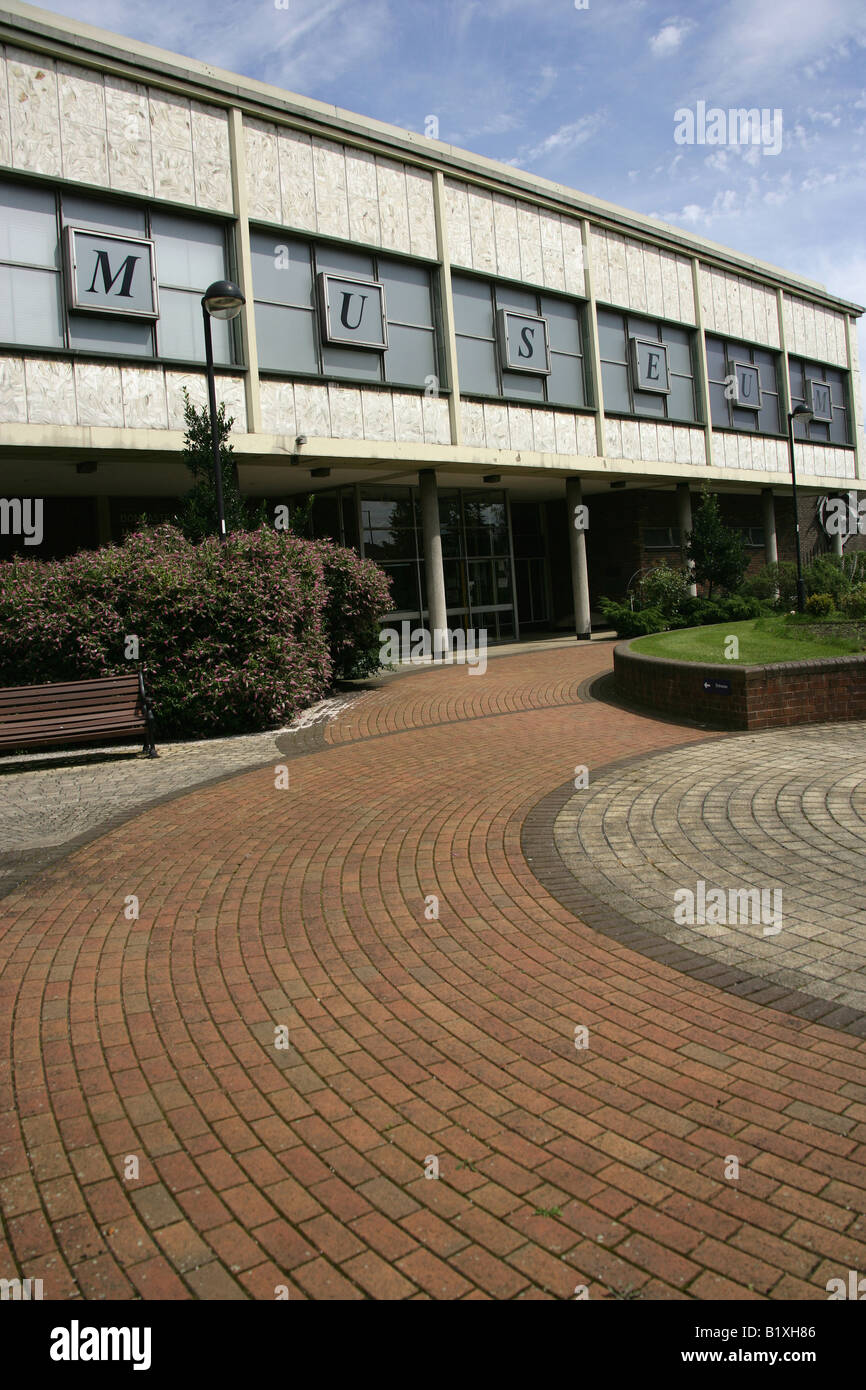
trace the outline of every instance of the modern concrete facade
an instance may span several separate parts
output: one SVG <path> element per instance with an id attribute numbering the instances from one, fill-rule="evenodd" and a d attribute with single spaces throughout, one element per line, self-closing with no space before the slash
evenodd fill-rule
<path id="1" fill-rule="evenodd" d="M 857 490 L 864 466 L 864 433 L 855 325 L 861 309 L 816 284 L 640 215 L 477 155 L 8 0 L 0 0 L 0 305 L 0 462 L 3 497 L 44 498 L 47 554 L 115 539 L 143 512 L 164 516 L 190 483 L 181 461 L 184 387 L 199 405 L 206 399 L 198 300 L 209 281 L 229 274 L 248 301 L 236 327 L 217 340 L 218 396 L 234 419 L 233 440 L 242 491 L 276 501 L 317 491 L 314 525 L 387 564 L 395 579 L 396 614 L 492 627 L 491 638 L 570 623 L 582 635 L 599 593 L 621 594 L 635 570 L 676 549 L 696 491 L 708 483 L 748 533 L 756 559 L 785 558 L 791 519 L 786 413 L 813 381 L 826 382 L 833 409 L 796 446 L 807 531 L 819 496 Z M 69 228 L 153 243 L 160 312 L 152 319 L 70 308 Z M 327 342 L 318 288 L 325 276 L 384 286 L 388 351 Z M 511 369 L 493 330 L 506 314 L 545 324 L 550 372 L 524 376 Z M 667 358 L 669 394 L 652 395 L 628 357 L 633 343 L 658 343 Z M 737 363 L 754 364 L 764 403 L 760 415 L 730 403 L 723 384 Z M 588 507 L 588 531 L 572 529 L 573 507 Z"/>

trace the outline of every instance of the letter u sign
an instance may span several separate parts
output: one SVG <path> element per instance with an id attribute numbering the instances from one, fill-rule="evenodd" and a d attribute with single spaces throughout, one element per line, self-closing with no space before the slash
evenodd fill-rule
<path id="1" fill-rule="evenodd" d="M 388 347 L 384 286 L 378 282 L 347 277 L 321 271 L 318 277 L 319 312 L 323 343 L 343 346 L 384 351 Z"/>

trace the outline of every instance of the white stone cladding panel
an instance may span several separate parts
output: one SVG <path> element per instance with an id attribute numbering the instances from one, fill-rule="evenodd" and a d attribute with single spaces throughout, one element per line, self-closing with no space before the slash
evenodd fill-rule
<path id="1" fill-rule="evenodd" d="M 6 57 L 12 160 L 13 167 L 41 174 L 60 176 L 62 171 L 59 102 L 55 65 L 53 61 L 10 46 L 6 51 Z"/>
<path id="2" fill-rule="evenodd" d="M 673 429 L 674 449 L 674 460 L 676 464 L 688 465 L 691 461 L 691 431 L 674 425 Z"/>
<path id="3" fill-rule="evenodd" d="M 447 445 L 451 443 L 451 430 L 449 409 L 447 400 L 440 398 L 425 396 L 421 398 L 424 435 L 425 444 Z"/>
<path id="4" fill-rule="evenodd" d="M 120 370 L 119 366 L 76 361 L 74 365 L 75 390 L 77 405 L 77 424 L 84 426 L 104 426 L 123 427 L 124 421 Z"/>
<path id="5" fill-rule="evenodd" d="M 277 152 L 278 213 L 274 219 L 294 228 L 314 232 L 317 226 L 313 168 L 312 144 L 310 136 L 302 132 L 283 130 L 275 137 Z M 248 170 L 248 186 L 251 190 L 256 188 L 256 175 L 252 165 Z M 376 204 L 378 220 L 378 203 L 373 179 L 373 194 Z M 267 197 L 271 197 L 269 180 Z M 351 177 L 358 177 L 354 169 Z"/>
<path id="6" fill-rule="evenodd" d="M 841 476 L 851 478 L 855 477 L 855 459 L 853 451 L 837 449 L 819 445 L 813 445 L 813 461 L 811 469 L 808 465 L 801 470 L 805 473 L 811 472 L 818 476 Z"/>
<path id="7" fill-rule="evenodd" d="M 640 459 L 650 462 L 659 462 L 658 445 L 658 425 L 654 422 L 639 421 Z"/>
<path id="8" fill-rule="evenodd" d="M 445 204 L 450 257 L 454 265 L 505 279 L 524 280 L 530 284 L 583 296 L 585 292 L 583 248 L 579 220 L 519 200 L 475 188 L 460 181 L 445 179 Z"/>
<path id="9" fill-rule="evenodd" d="M 295 408 L 294 383 L 263 378 L 260 382 L 260 393 L 262 428 L 265 433 L 295 437 L 298 433 Z"/>
<path id="10" fill-rule="evenodd" d="M 0 423 L 23 423 L 27 421 L 27 399 L 24 362 L 22 358 L 4 356 L 0 358 Z"/>
<path id="11" fill-rule="evenodd" d="M 283 221 L 280 188 L 280 171 L 279 148 L 275 128 L 265 123 L 245 118 L 244 125 L 244 144 L 247 169 L 247 193 L 250 218 L 279 223 Z M 312 160 L 309 171 L 309 195 L 313 198 Z"/>
<path id="12" fill-rule="evenodd" d="M 419 396 L 406 393 L 393 393 L 395 439 L 404 442 L 424 443 L 424 430 L 421 400 Z"/>
<path id="13" fill-rule="evenodd" d="M 25 373 L 28 423 L 71 425 L 77 424 L 77 415 L 72 362 L 26 358 L 25 363 Z"/>
<path id="14" fill-rule="evenodd" d="M 383 441 L 394 440 L 395 436 L 393 403 L 391 393 L 382 391 L 362 391 L 363 437 L 371 441 Z"/>
<path id="15" fill-rule="evenodd" d="M 503 404 L 485 403 L 483 409 L 486 448 L 510 449 L 510 442 L 508 412 L 507 406 Z"/>
<path id="16" fill-rule="evenodd" d="M 711 267 L 700 265 L 699 278 L 704 327 L 707 332 L 758 343 L 773 348 L 779 348 L 780 342 L 776 296 L 774 291 L 746 278 Z"/>
<path id="17" fill-rule="evenodd" d="M 585 457 L 596 457 L 598 453 L 595 419 L 584 415 L 575 416 L 576 422 L 578 455 Z"/>
<path id="18" fill-rule="evenodd" d="M 534 449 L 539 452 L 556 453 L 556 439 L 555 424 L 553 412 L 536 410 L 533 414 Z"/>
<path id="19" fill-rule="evenodd" d="M 675 453 L 673 427 L 669 424 L 658 423 L 657 428 L 658 455 L 660 462 L 675 463 Z"/>
<path id="20" fill-rule="evenodd" d="M 168 429 L 168 420 L 165 372 L 160 368 L 147 368 L 122 366 L 121 371 L 124 423 L 126 428 Z"/>
<path id="21" fill-rule="evenodd" d="M 336 438 L 358 439 L 363 437 L 363 423 L 360 390 L 330 383 L 328 387 L 332 436 Z"/>
<path id="22" fill-rule="evenodd" d="M 352 241 L 431 259 L 437 256 L 432 174 L 424 170 L 338 142 L 245 117 L 244 128 L 251 216 L 298 230 Z"/>
<path id="23" fill-rule="evenodd" d="M 610 458 L 619 459 L 623 457 L 622 421 L 616 419 L 605 419 L 605 455 Z"/>
<path id="24" fill-rule="evenodd" d="M 483 406 L 479 403 L 467 401 L 463 401 L 461 405 L 461 417 L 464 442 L 471 447 L 485 447 L 485 442 Z"/>
<path id="25" fill-rule="evenodd" d="M 493 203 L 490 194 L 470 187 L 468 198 L 471 252 L 473 268 L 492 274 L 497 273 L 497 261 L 494 228 Z"/>
<path id="26" fill-rule="evenodd" d="M 332 433 L 331 427 L 329 399 L 327 386 L 318 384 L 295 383 L 296 431 L 309 437 L 330 437 Z"/>
<path id="27" fill-rule="evenodd" d="M 640 445 L 640 433 L 638 421 L 623 420 L 619 422 L 621 426 L 622 458 L 638 460 L 641 456 Z"/>
<path id="28" fill-rule="evenodd" d="M 533 449 L 532 411 L 527 408 L 508 405 L 510 447 L 516 451 Z"/>
<path id="29" fill-rule="evenodd" d="M 218 108 L 144 86 L 65 59 L 54 60 L 12 45 L 0 48 L 0 163 L 29 173 L 55 176 L 80 183 L 222 211 L 232 207 L 227 114 Z"/>
<path id="30" fill-rule="evenodd" d="M 578 453 L 576 423 L 576 418 L 572 413 L 554 412 L 554 423 L 556 447 L 556 454 L 575 455 Z"/>
<path id="31" fill-rule="evenodd" d="M 317 231 L 326 235 L 349 239 L 349 219 L 344 148 L 330 141 L 314 139 L 312 143 L 313 167 L 317 224 Z"/>
<path id="32" fill-rule="evenodd" d="M 695 318 L 689 259 L 665 250 L 639 242 L 607 229 L 590 226 L 590 250 L 596 298 L 602 303 L 609 303 L 632 311 L 692 324 Z"/>
<path id="33" fill-rule="evenodd" d="M 847 368 L 846 316 L 785 293 L 783 297 L 783 310 L 787 349 L 790 354 L 814 359 Z"/>
<path id="34" fill-rule="evenodd" d="M 13 162 L 12 153 L 11 120 L 8 85 L 7 66 L 3 49 L 0 45 L 0 164 L 11 167 Z"/>
<path id="35" fill-rule="evenodd" d="M 168 429 L 185 431 L 184 406 L 185 402 L 184 391 L 188 393 L 191 404 L 200 409 L 208 406 L 208 397 L 206 379 L 203 373 L 172 371 L 166 371 L 166 394 Z M 219 402 L 219 377 L 217 383 L 217 397 Z"/>

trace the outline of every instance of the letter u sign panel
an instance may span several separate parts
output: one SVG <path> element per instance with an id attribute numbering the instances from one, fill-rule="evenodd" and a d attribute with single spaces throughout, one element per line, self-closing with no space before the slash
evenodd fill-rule
<path id="1" fill-rule="evenodd" d="M 326 272 L 320 272 L 318 278 L 321 323 L 323 339 L 326 343 L 384 351 L 388 347 L 384 286 L 379 282 L 342 277 Z"/>
<path id="2" fill-rule="evenodd" d="M 66 227 L 67 298 L 69 310 L 142 317 L 154 319 L 159 316 L 154 242 L 148 239 L 134 238 L 71 227 Z"/>

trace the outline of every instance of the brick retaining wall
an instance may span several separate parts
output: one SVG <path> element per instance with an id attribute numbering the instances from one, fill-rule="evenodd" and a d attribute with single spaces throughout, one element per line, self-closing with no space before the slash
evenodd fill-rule
<path id="1" fill-rule="evenodd" d="M 614 649 L 614 669 L 617 692 L 628 700 L 663 712 L 689 717 L 702 723 L 737 729 L 763 729 L 805 723 L 866 719 L 866 655 L 861 654 L 763 665 L 705 664 L 659 658 L 632 651 L 631 642 L 622 642 Z"/>

